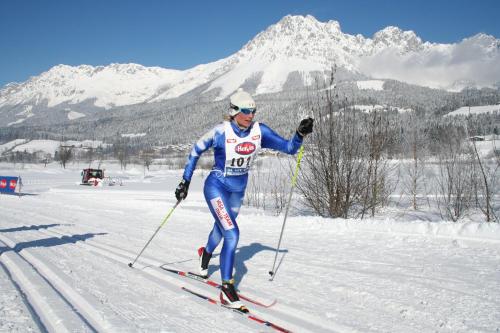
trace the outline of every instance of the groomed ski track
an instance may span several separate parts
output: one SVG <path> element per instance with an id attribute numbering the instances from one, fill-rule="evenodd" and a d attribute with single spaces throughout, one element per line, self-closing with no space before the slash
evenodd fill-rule
<path id="1" fill-rule="evenodd" d="M 126 265 L 132 261 L 175 202 L 172 191 L 178 179 L 176 173 L 156 183 L 147 179 L 128 183 L 123 188 L 87 188 L 65 181 L 49 189 L 50 182 L 40 181 L 40 190 L 35 195 L 22 197 L 0 196 L 0 285 L 2 292 L 0 303 L 0 331 L 17 332 L 156 332 L 160 331 L 245 332 L 275 331 L 224 309 L 216 307 L 181 290 L 182 286 L 216 298 L 218 292 L 212 287 L 174 275 L 159 268 L 164 265 L 187 271 L 196 268 L 196 248 L 204 244 L 212 223 L 201 192 L 201 182 L 198 178 L 193 182 L 188 199 L 181 204 L 132 269 Z M 243 206 L 239 219 L 241 234 L 236 260 L 235 275 L 242 293 L 266 304 L 277 298 L 277 303 L 268 309 L 246 304 L 254 314 L 294 332 L 386 332 L 393 331 L 416 332 L 494 332 L 500 328 L 500 273 L 498 263 L 500 259 L 500 238 L 492 225 L 475 226 L 471 224 L 366 222 L 322 219 L 313 217 L 290 217 L 282 249 L 283 260 L 274 282 L 267 281 L 282 219 Z M 219 281 L 218 248 L 209 268 L 211 279 Z"/>
<path id="2" fill-rule="evenodd" d="M 35 316 L 42 318 L 41 322 L 49 331 L 66 332 L 117 332 L 134 331 L 121 320 L 120 315 L 106 308 L 101 304 L 97 304 L 91 295 L 81 295 L 65 281 L 70 279 L 55 268 L 46 266 L 27 249 L 21 249 L 23 242 L 17 243 L 0 233 L 0 240 L 9 244 L 0 258 L 9 271 L 21 286 L 21 290 L 27 293 L 29 305 L 35 310 Z M 60 220 L 34 213 L 29 213 L 31 219 L 38 221 L 42 227 L 31 225 L 21 225 L 22 220 L 13 215 L 8 217 L 10 221 L 16 221 L 20 223 L 9 227 L 28 230 L 33 229 L 31 236 L 38 239 L 68 240 L 83 251 L 92 252 L 95 256 L 95 262 L 103 262 L 102 259 L 107 259 L 132 274 L 139 274 L 147 280 L 149 284 L 154 284 L 171 292 L 194 307 L 201 306 L 215 313 L 221 312 L 225 316 L 226 309 L 218 309 L 184 293 L 181 288 L 188 285 L 191 290 L 218 298 L 218 291 L 197 281 L 191 280 L 176 276 L 161 269 L 163 263 L 147 255 L 142 256 L 131 269 L 127 265 L 138 254 L 117 246 L 98 242 L 83 234 L 71 235 L 57 230 Z M 277 304 L 270 308 L 249 305 L 251 313 L 281 326 L 293 332 L 355 332 L 356 330 L 331 322 L 326 324 L 319 318 L 300 310 L 300 305 L 291 306 L 283 304 Z M 10 263 L 13 256 L 29 265 L 39 276 L 38 280 L 24 281 L 21 274 L 26 268 L 19 269 Z M 236 314 L 231 314 L 232 318 L 254 331 L 275 331 L 271 328 L 263 327 Z M 51 287 L 37 293 L 30 292 L 40 283 L 40 279 L 47 281 Z M 266 295 L 267 299 L 250 293 L 243 291 L 253 298 L 260 301 L 270 303 L 276 295 Z M 52 301 L 39 305 L 37 299 L 48 299 Z M 66 306 L 48 304 L 62 301 Z"/>

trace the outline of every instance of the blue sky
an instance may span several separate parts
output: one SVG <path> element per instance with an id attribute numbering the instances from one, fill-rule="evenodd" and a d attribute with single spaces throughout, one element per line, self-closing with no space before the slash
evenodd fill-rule
<path id="1" fill-rule="evenodd" d="M 339 20 L 343 32 L 371 37 L 375 32 L 389 25 L 394 25 L 406 30 L 413 30 L 425 41 L 448 43 L 456 42 L 481 32 L 500 38 L 500 24 L 498 20 L 500 0 L 416 0 L 410 1 L 398 0 L 255 0 L 251 1 L 209 0 L 200 1 L 138 0 L 19 0 L 13 1 L 0 1 L 0 87 L 9 82 L 21 82 L 58 64 L 79 65 L 107 65 L 111 63 L 137 63 L 147 66 L 159 66 L 168 68 L 185 69 L 229 56 L 238 50 L 258 33 L 288 14 L 313 15 L 320 21 Z"/>

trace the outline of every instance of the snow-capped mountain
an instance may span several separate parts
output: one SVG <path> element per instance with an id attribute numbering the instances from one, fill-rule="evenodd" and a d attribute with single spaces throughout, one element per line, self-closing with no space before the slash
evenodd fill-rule
<path id="1" fill-rule="evenodd" d="M 56 66 L 38 76 L 33 77 L 29 80 L 21 84 L 9 84 L 0 93 L 0 106 L 9 104 L 14 105 L 18 103 L 32 103 L 36 105 L 46 101 L 48 108 L 67 102 L 74 104 L 79 103 L 88 99 L 95 99 L 95 105 L 99 107 L 107 107 L 133 104 L 142 102 L 171 81 L 183 73 L 179 71 L 155 67 L 146 67 L 136 64 L 112 64 L 108 66 L 100 66 L 96 67 L 85 65 L 75 67 L 64 65 Z"/>
<path id="2" fill-rule="evenodd" d="M 215 100 L 224 99 L 239 87 L 244 86 L 254 94 L 275 93 L 292 87 L 312 85 L 315 78 L 325 75 L 335 65 L 353 78 L 393 79 L 429 87 L 456 90 L 464 83 L 481 87 L 495 85 L 500 79 L 500 40 L 482 33 L 455 44 L 439 44 L 423 41 L 412 31 L 404 31 L 396 27 L 388 27 L 378 32 L 371 38 L 343 33 L 338 21 L 320 22 L 311 16 L 287 16 L 269 27 L 247 43 L 240 51 L 223 59 L 182 71 L 155 67 L 146 67 L 136 64 L 112 64 L 108 66 L 96 66 L 83 65 L 75 67 L 59 65 L 25 82 L 8 84 L 0 92 L 0 108 L 24 105 L 41 105 L 48 107 L 76 104 L 84 102 L 103 108 L 159 101 L 178 97 L 195 90 L 199 94 L 210 94 Z"/>

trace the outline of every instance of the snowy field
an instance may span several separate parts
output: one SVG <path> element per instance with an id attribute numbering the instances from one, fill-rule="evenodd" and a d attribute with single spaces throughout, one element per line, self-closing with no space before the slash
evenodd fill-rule
<path id="1" fill-rule="evenodd" d="M 78 185 L 81 170 L 84 166 L 71 165 L 65 171 L 57 165 L 39 166 L 0 164 L 0 175 L 22 176 L 24 196 L 0 195 L 0 332 L 275 332 L 277 328 L 269 327 L 183 291 L 182 286 L 217 299 L 219 294 L 214 287 L 164 271 L 161 266 L 194 271 L 197 261 L 196 249 L 205 244 L 212 220 L 202 194 L 202 173 L 196 173 L 187 200 L 181 203 L 133 268 L 127 266 L 136 256 L 175 203 L 173 192 L 183 171 L 152 170 L 145 175 L 142 167 L 130 167 L 124 172 L 114 165 L 106 165 L 106 175 L 123 178 L 123 186 L 89 187 Z M 288 218 L 277 275 L 272 283 L 269 277 L 283 217 L 243 206 L 239 219 L 241 234 L 236 258 L 235 275 L 241 294 L 265 304 L 277 303 L 268 308 L 245 302 L 253 315 L 294 332 L 500 332 L 500 226 L 496 224 L 430 222 L 396 218 L 390 215 L 366 220 L 346 220 L 294 215 Z M 209 266 L 210 278 L 219 283 L 218 248 Z"/>
<path id="2" fill-rule="evenodd" d="M 466 107 L 468 106 L 461 107 L 447 114 L 446 116 L 454 116 L 461 115 L 478 114 L 491 113 L 500 112 L 500 104 L 496 104 L 498 105 L 492 105 L 478 106 Z"/>

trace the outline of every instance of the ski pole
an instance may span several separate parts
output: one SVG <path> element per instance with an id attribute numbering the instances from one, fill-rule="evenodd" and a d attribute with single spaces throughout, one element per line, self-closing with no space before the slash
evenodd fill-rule
<path id="1" fill-rule="evenodd" d="M 169 212 L 165 217 L 162 222 L 158 227 L 154 233 L 140 252 L 137 256 L 134 261 L 128 264 L 129 267 L 133 267 L 133 266 L 138 259 L 142 254 L 146 248 L 158 232 L 163 226 L 167 221 L 172 214 L 175 209 L 180 203 L 182 200 L 183 199 L 179 200 L 178 200 L 175 205 L 171 208 Z"/>
<path id="2" fill-rule="evenodd" d="M 282 239 L 283 234 L 288 213 L 289 209 L 294 188 L 295 188 L 296 183 L 299 169 L 304 150 L 304 146 L 302 145 L 299 150 L 297 157 L 297 160 L 295 170 L 292 179 L 291 188 L 284 217 L 280 235 L 279 240 L 276 251 L 273 265 L 272 270 L 268 272 L 271 276 L 270 282 L 271 281 L 273 281 L 275 272 L 275 267 L 280 246 Z"/>

